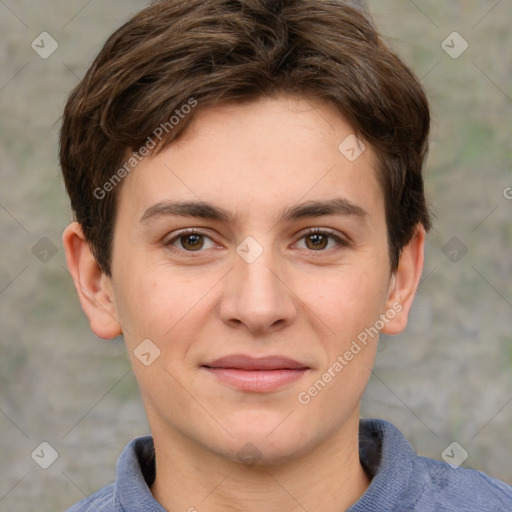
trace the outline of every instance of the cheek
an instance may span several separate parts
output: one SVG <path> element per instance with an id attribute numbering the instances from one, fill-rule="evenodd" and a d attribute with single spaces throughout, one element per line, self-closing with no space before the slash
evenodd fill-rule
<path id="1" fill-rule="evenodd" d="M 168 265 L 148 266 L 145 271 L 137 271 L 134 264 L 133 268 L 126 267 L 126 277 L 116 294 L 120 299 L 118 311 L 121 324 L 126 330 L 125 338 L 130 345 L 141 339 L 148 338 L 154 340 L 162 350 L 168 350 L 172 339 L 172 350 L 179 350 L 179 341 L 188 337 L 186 331 L 192 331 L 201 323 L 195 320 L 201 312 L 208 300 L 208 292 L 212 290 L 218 280 L 206 273 L 199 275 L 182 275 Z M 141 264 L 138 268 L 144 268 Z"/>
<path id="2" fill-rule="evenodd" d="M 374 324 L 385 306 L 388 282 L 383 273 L 373 272 L 371 274 L 365 271 L 351 266 L 336 272 L 326 278 L 325 274 L 321 279 L 309 278 L 304 285 L 304 296 L 309 298 L 305 302 L 310 309 L 316 313 L 329 329 L 331 334 L 338 339 L 344 341 L 355 336 L 362 330 Z"/>
<path id="3" fill-rule="evenodd" d="M 320 407 L 327 402 L 335 403 L 340 406 L 339 412 L 331 411 L 336 419 L 348 405 L 354 406 L 361 397 L 371 373 L 378 345 L 379 333 L 375 326 L 385 306 L 384 283 L 375 276 L 371 279 L 366 279 L 355 271 L 350 278 L 331 281 L 327 290 L 322 296 L 312 301 L 311 305 L 329 329 L 326 336 L 321 338 L 325 357 L 322 358 L 322 366 L 310 384 L 314 386 L 313 393 L 326 387 L 322 397 L 315 401 L 315 407 Z"/>
<path id="4" fill-rule="evenodd" d="M 164 296 L 164 291 L 168 289 L 162 276 L 157 276 L 147 270 L 142 263 L 134 259 L 123 258 L 118 260 L 115 291 L 117 312 L 122 326 L 126 342 L 131 345 L 144 338 L 155 339 L 160 337 L 161 330 L 160 326 L 167 315 L 162 315 L 163 309 L 173 309 L 173 302 L 178 302 L 174 294 L 167 292 Z"/>

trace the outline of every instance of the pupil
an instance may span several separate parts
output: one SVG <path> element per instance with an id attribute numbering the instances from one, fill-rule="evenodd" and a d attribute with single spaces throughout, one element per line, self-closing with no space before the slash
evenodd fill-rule
<path id="1" fill-rule="evenodd" d="M 190 246 L 190 247 L 195 249 L 203 247 L 202 246 L 202 244 L 199 244 L 201 235 L 187 235 L 185 238 L 185 246 Z"/>
<path id="2" fill-rule="evenodd" d="M 310 239 L 312 242 L 314 247 L 318 248 L 320 245 L 322 249 L 323 247 L 324 249 L 325 245 L 326 238 L 324 235 L 320 234 L 312 234 L 314 235 L 310 235 Z"/>

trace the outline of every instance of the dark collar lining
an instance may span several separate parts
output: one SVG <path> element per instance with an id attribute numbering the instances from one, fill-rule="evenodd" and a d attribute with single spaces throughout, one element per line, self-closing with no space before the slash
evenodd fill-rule
<path id="1" fill-rule="evenodd" d="M 368 424 L 360 424 L 359 435 L 359 451 L 360 461 L 365 471 L 371 480 L 378 473 L 382 458 L 383 432 L 375 428 L 363 428 L 371 426 Z"/>
<path id="2" fill-rule="evenodd" d="M 381 462 L 382 454 L 382 450 L 383 432 L 375 428 L 369 428 L 368 424 L 360 425 L 359 434 L 359 454 L 361 463 L 365 471 L 371 480 L 377 473 Z M 152 440 L 149 442 L 140 442 L 136 443 L 135 450 L 145 482 L 150 489 L 153 484 L 156 476 L 156 466 L 154 445 Z"/>
<path id="3" fill-rule="evenodd" d="M 152 439 L 136 443 L 135 450 L 138 461 L 140 465 L 141 472 L 148 487 L 151 488 L 155 480 L 156 474 L 156 464 L 154 444 Z"/>

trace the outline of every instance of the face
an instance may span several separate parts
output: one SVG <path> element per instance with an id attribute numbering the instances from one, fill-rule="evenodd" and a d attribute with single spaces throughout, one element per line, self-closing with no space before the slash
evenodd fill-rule
<path id="1" fill-rule="evenodd" d="M 251 442 L 265 462 L 274 463 L 305 453 L 359 418 L 359 403 L 373 366 L 379 331 L 392 332 L 404 311 L 390 267 L 383 195 L 375 176 L 373 152 L 369 144 L 355 161 L 349 147 L 339 145 L 354 131 L 329 104 L 284 96 L 241 104 L 221 106 L 199 112 L 184 137 L 156 156 L 144 159 L 124 181 L 120 190 L 112 260 L 112 277 L 108 281 L 116 316 L 122 328 L 154 436 L 185 439 L 223 457 L 237 459 L 240 449 Z"/>

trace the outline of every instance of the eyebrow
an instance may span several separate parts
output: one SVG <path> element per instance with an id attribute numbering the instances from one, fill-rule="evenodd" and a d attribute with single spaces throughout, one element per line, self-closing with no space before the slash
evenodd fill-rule
<path id="1" fill-rule="evenodd" d="M 161 217 L 175 216 L 192 217 L 206 219 L 228 223 L 233 223 L 237 221 L 238 216 L 218 206 L 202 201 L 162 201 L 148 208 L 143 214 L 140 220 L 141 223 L 146 223 L 153 219 Z M 333 215 L 352 216 L 364 219 L 368 216 L 368 212 L 360 206 L 344 198 L 334 198 L 334 199 L 323 201 L 308 201 L 282 210 L 278 218 L 278 222 L 287 222 L 294 221 L 306 218 L 311 218 L 329 215 Z"/>

